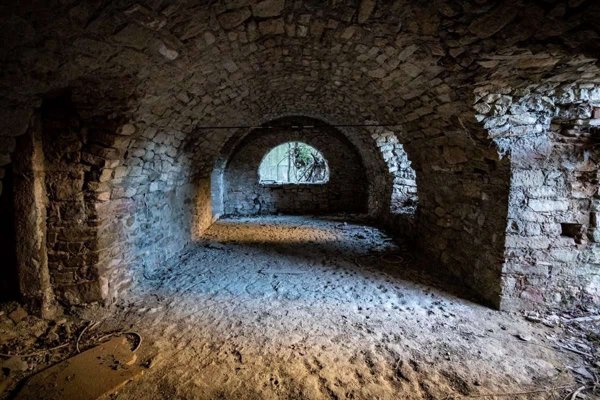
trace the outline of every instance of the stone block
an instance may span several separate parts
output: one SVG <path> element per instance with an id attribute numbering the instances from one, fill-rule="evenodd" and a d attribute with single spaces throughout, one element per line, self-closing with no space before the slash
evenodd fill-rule
<path id="1" fill-rule="evenodd" d="M 252 5 L 252 12 L 254 16 L 261 18 L 267 18 L 279 16 L 282 12 L 285 5 L 285 0 L 264 0 Z"/>
<path id="2" fill-rule="evenodd" d="M 259 22 L 258 27 L 259 30 L 262 35 L 266 35 L 285 34 L 285 26 L 284 22 L 282 18 L 278 18 L 276 19 L 271 19 Z"/>
<path id="3" fill-rule="evenodd" d="M 361 0 L 359 6 L 357 20 L 359 24 L 362 24 L 366 22 L 374 11 L 376 4 L 376 0 Z"/>
<path id="4" fill-rule="evenodd" d="M 550 212 L 565 211 L 569 209 L 570 202 L 567 200 L 559 200 L 537 199 L 532 199 L 528 201 L 528 206 L 533 210 L 539 212 Z"/>
<path id="5" fill-rule="evenodd" d="M 507 236 L 506 241 L 506 247 L 510 248 L 514 248 L 543 249 L 548 249 L 551 244 L 551 240 L 545 237 L 529 237 L 511 236 Z"/>
<path id="6" fill-rule="evenodd" d="M 552 249 L 550 252 L 550 256 L 557 261 L 567 263 L 571 263 L 576 261 L 579 255 L 579 251 L 576 249 Z"/>
<path id="7" fill-rule="evenodd" d="M 545 180 L 544 172 L 540 170 L 518 170 L 513 173 L 511 180 L 512 185 L 519 187 L 519 186 L 532 187 L 538 188 L 544 184 Z"/>
<path id="8" fill-rule="evenodd" d="M 221 26 L 225 29 L 232 29 L 240 25 L 250 18 L 252 14 L 250 8 L 245 7 L 239 9 L 233 10 L 219 15 L 217 18 Z"/>

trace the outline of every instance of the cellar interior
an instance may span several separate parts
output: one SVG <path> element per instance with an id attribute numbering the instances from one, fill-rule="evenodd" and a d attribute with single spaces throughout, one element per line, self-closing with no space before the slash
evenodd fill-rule
<path id="1" fill-rule="evenodd" d="M 0 158 L 0 398 L 233 399 L 441 399 L 501 396 L 518 399 L 592 399 L 600 393 L 600 68 L 600 3 L 593 1 L 374 1 L 224 0 L 210 1 L 64 1 L 53 7 L 32 1 L 1 5 Z M 110 368 L 85 355 L 104 351 L 119 340 L 120 357 L 131 357 Z M 98 385 L 91 391 L 85 372 L 98 369 Z M 63 380 L 58 373 L 66 361 L 74 372 Z"/>

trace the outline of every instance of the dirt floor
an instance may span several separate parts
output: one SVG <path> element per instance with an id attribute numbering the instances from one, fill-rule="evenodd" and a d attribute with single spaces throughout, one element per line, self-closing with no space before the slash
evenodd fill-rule
<path id="1" fill-rule="evenodd" d="M 184 253 L 171 267 L 158 271 L 146 271 L 126 301 L 112 314 L 88 312 L 87 319 L 97 322 L 81 341 L 84 345 L 88 335 L 119 330 L 137 331 L 144 338 L 140 354 L 149 370 L 138 380 L 131 383 L 111 398 L 120 399 L 442 399 L 481 398 L 534 399 L 595 398 L 593 384 L 597 380 L 598 350 L 592 345 L 598 321 L 571 321 L 586 326 L 585 334 L 568 332 L 567 320 L 560 316 L 521 316 L 495 311 L 462 298 L 459 286 L 441 289 L 437 279 L 415 267 L 419 263 L 410 257 L 410 249 L 400 247 L 377 228 L 337 220 L 301 217 L 263 217 L 251 219 L 223 219 L 209 230 L 204 240 Z M 571 397 L 575 391 L 582 387 L 581 396 Z M 503 397 L 482 396 L 502 393 Z"/>

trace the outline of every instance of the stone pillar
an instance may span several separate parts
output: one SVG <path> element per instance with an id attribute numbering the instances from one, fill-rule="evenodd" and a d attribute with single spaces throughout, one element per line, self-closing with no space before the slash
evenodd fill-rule
<path id="1" fill-rule="evenodd" d="M 195 200 L 194 221 L 192 229 L 192 238 L 197 239 L 207 230 L 218 217 L 213 211 L 212 206 L 211 191 L 211 187 L 215 187 L 211 183 L 211 179 L 200 179 L 195 189 Z"/>
<path id="2" fill-rule="evenodd" d="M 19 287 L 21 298 L 30 312 L 44 318 L 51 318 L 56 311 L 56 307 L 50 281 L 46 243 L 46 214 L 47 198 L 45 184 L 45 170 L 41 134 L 41 124 L 38 116 L 32 118 L 27 133 L 18 138 L 16 154 L 20 155 L 14 159 L 14 195 L 16 251 Z"/>

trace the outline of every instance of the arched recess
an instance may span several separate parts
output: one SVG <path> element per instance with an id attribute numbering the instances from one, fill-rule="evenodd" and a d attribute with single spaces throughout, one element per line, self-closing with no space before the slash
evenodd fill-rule
<path id="1" fill-rule="evenodd" d="M 366 178 L 363 183 L 367 198 L 365 210 L 374 217 L 380 217 L 382 213 L 389 205 L 389 201 L 385 201 L 385 193 L 391 193 L 393 182 L 393 178 L 370 130 L 363 130 L 332 127 L 329 121 L 318 118 L 302 116 L 278 116 L 263 124 L 263 126 L 311 126 L 318 127 L 314 133 L 321 133 L 326 132 L 339 140 L 351 154 L 355 154 L 365 174 Z M 243 147 L 244 141 L 256 133 L 251 130 L 239 130 L 231 135 L 229 139 L 222 147 L 211 173 L 211 200 L 212 204 L 211 211 L 214 217 L 218 217 L 225 212 L 224 203 L 224 193 L 225 186 L 224 175 L 229 162 L 235 154 L 237 150 Z M 290 138 L 302 136 L 302 130 L 292 130 L 281 136 L 279 143 L 291 140 Z M 198 216 L 196 221 L 205 221 L 206 217 Z M 325 157 L 329 160 L 328 154 L 324 152 Z M 316 146 L 320 145 L 317 140 Z"/>
<path id="2" fill-rule="evenodd" d="M 362 161 L 358 153 L 344 136 L 334 129 L 326 127 L 291 129 L 284 128 L 263 130 L 259 129 L 249 133 L 237 146 L 227 163 L 223 172 L 224 213 L 238 215 L 267 214 L 278 213 L 311 214 L 338 213 L 338 212 L 363 213 L 367 211 L 367 178 Z M 319 150 L 328 162 L 330 173 L 328 182 L 317 185 L 265 185 L 260 183 L 258 177 L 258 168 L 263 157 L 272 148 L 290 141 L 302 142 Z"/>
<path id="3" fill-rule="evenodd" d="M 371 128 L 371 135 L 381 155 L 387 166 L 388 173 L 386 186 L 389 190 L 384 198 L 387 209 L 380 210 L 386 226 L 397 234 L 408 240 L 414 241 L 418 197 L 417 184 L 417 173 L 404 145 L 400 142 L 397 133 L 385 127 Z"/>

